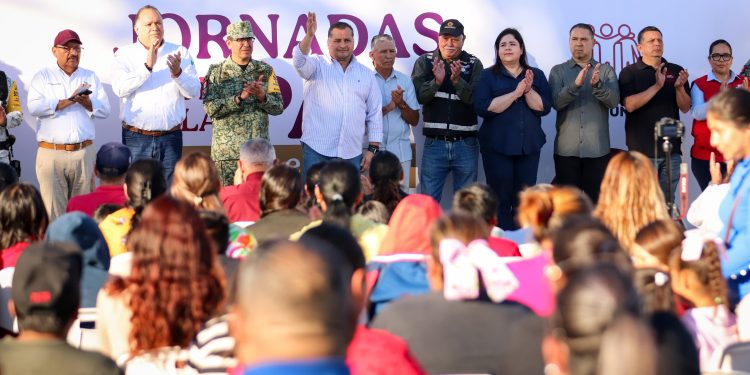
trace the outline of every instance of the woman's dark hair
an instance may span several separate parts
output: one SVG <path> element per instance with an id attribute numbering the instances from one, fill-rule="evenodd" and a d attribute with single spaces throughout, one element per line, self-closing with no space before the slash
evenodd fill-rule
<path id="1" fill-rule="evenodd" d="M 48 215 L 41 196 L 37 189 L 32 185 L 25 183 L 16 183 L 5 188 L 0 194 L 0 249 L 5 249 L 19 242 L 26 241 L 31 242 L 43 239 L 49 222 Z"/>
<path id="2" fill-rule="evenodd" d="M 712 57 L 710 56 L 713 52 L 713 48 L 718 45 L 723 44 L 727 46 L 730 50 L 730 54 L 732 53 L 732 49 L 731 44 L 727 41 L 723 39 L 719 39 L 714 41 L 710 44 L 708 58 Z"/>
<path id="3" fill-rule="evenodd" d="M 384 204 L 388 210 L 389 214 L 392 214 L 395 208 L 402 198 L 400 190 L 400 186 L 399 182 L 402 176 L 402 169 L 401 162 L 395 154 L 387 151 L 380 151 L 373 156 L 370 167 L 369 174 L 370 180 L 373 186 L 373 190 L 372 199 L 380 202 Z"/>
<path id="4" fill-rule="evenodd" d="M 18 181 L 18 176 L 15 170 L 11 165 L 6 163 L 0 162 L 0 191 L 4 190 L 5 188 L 19 182 Z"/>
<path id="5" fill-rule="evenodd" d="M 260 201 L 261 217 L 277 211 L 288 209 L 294 209 L 300 201 L 302 193 L 303 185 L 299 171 L 284 164 L 280 164 L 272 167 L 265 172 L 262 177 L 260 193 Z"/>
<path id="6" fill-rule="evenodd" d="M 313 241 L 318 240 L 323 241 L 329 244 L 343 256 L 350 265 L 352 270 L 362 269 L 366 267 L 366 262 L 364 254 L 358 242 L 349 231 L 344 229 L 339 226 L 325 223 L 306 231 L 298 241 L 304 245 L 308 243 L 312 238 Z"/>
<path id="7" fill-rule="evenodd" d="M 518 42 L 521 49 L 521 54 L 519 62 L 524 70 L 530 68 L 528 63 L 525 43 L 520 33 L 517 29 L 513 28 L 506 28 L 498 34 L 494 44 L 495 54 L 495 63 L 492 68 L 493 73 L 499 75 L 504 68 L 501 60 L 499 56 L 499 46 L 501 39 L 507 35 L 512 35 Z"/>
<path id="8" fill-rule="evenodd" d="M 557 310 L 551 321 L 553 335 L 566 344 L 569 350 L 569 374 L 655 374 L 656 364 L 656 353 L 654 341 L 647 326 L 639 320 L 637 296 L 630 281 L 612 264 L 603 263 L 585 269 L 573 276 L 557 296 Z"/>
<path id="9" fill-rule="evenodd" d="M 324 161 L 312 165 L 307 171 L 305 175 L 305 192 L 307 196 L 307 199 L 305 203 L 305 208 L 309 210 L 311 208 L 318 205 L 315 195 L 315 187 L 318 183 L 320 172 L 320 170 L 328 163 Z"/>
<path id="10" fill-rule="evenodd" d="M 591 265 L 603 262 L 613 264 L 623 274 L 630 275 L 632 271 L 632 264 L 630 258 L 621 247 L 619 242 L 601 221 L 588 215 L 575 215 L 566 219 L 560 228 L 553 235 L 553 258 L 555 263 L 565 275 L 570 275 Z"/>
<path id="11" fill-rule="evenodd" d="M 153 159 L 141 159 L 132 163 L 126 173 L 125 181 L 127 196 L 126 203 L 126 207 L 132 208 L 135 212 L 131 221 L 131 231 L 138 225 L 142 211 L 148 203 L 165 193 L 167 190 L 167 184 L 164 169 L 160 161 Z"/>
<path id="12" fill-rule="evenodd" d="M 205 227 L 206 234 L 216 245 L 218 255 L 225 254 L 230 237 L 229 220 L 223 213 L 211 210 L 202 210 L 197 212 Z"/>
<path id="13" fill-rule="evenodd" d="M 671 280 L 669 274 L 663 270 L 655 268 L 641 268 L 635 270 L 633 276 L 634 286 L 640 297 L 641 305 L 641 313 L 645 316 L 649 316 L 655 313 L 664 312 L 675 313 L 675 302 L 674 295 L 671 288 Z"/>
<path id="14" fill-rule="evenodd" d="M 325 221 L 340 225 L 348 229 L 350 226 L 350 220 L 354 207 L 361 192 L 361 185 L 359 172 L 353 164 L 345 161 L 332 161 L 327 164 L 321 169 L 318 184 L 319 189 L 327 207 L 325 211 L 324 220 Z"/>
<path id="15" fill-rule="evenodd" d="M 747 129 L 750 125 L 750 92 L 743 90 L 723 90 L 712 98 L 709 103 L 709 107 L 708 112 L 722 120 L 730 122 L 738 129 Z"/>

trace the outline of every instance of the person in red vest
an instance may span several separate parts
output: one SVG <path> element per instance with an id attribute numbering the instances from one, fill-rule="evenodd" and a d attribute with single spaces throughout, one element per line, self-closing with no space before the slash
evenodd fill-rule
<path id="1" fill-rule="evenodd" d="M 707 125 L 707 113 L 710 99 L 722 90 L 728 88 L 742 87 L 748 79 L 736 74 L 730 69 L 733 62 L 732 47 L 726 40 L 718 39 L 711 43 L 709 50 L 708 60 L 711 70 L 708 74 L 701 77 L 692 82 L 691 89 L 691 113 L 694 119 L 692 129 L 692 134 L 694 138 L 694 143 L 691 149 L 691 169 L 701 189 L 705 190 L 711 180 L 709 164 L 710 154 L 714 152 L 716 162 L 721 163 L 722 173 L 726 173 L 726 164 L 723 155 L 714 147 L 710 145 L 710 139 L 711 133 Z"/>

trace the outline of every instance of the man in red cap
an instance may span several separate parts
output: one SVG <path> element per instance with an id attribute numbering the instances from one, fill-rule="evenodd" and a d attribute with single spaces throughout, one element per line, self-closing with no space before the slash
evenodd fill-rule
<path id="1" fill-rule="evenodd" d="M 70 197 L 91 192 L 93 187 L 93 173 L 96 151 L 92 145 L 95 137 L 94 118 L 108 118 L 110 111 L 109 100 L 99 79 L 93 71 L 78 67 L 83 49 L 81 39 L 75 31 L 67 29 L 57 34 L 52 47 L 52 52 L 56 60 L 56 64 L 42 69 L 32 79 L 28 96 L 28 108 L 31 114 L 38 118 L 37 139 L 39 146 L 36 162 L 36 171 L 41 194 L 51 221 L 58 216 L 64 213 Z"/>

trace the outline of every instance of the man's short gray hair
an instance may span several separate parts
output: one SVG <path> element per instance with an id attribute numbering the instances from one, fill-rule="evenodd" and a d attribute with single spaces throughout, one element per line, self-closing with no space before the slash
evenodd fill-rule
<path id="1" fill-rule="evenodd" d="M 276 155 L 274 147 L 268 140 L 261 138 L 255 138 L 249 140 L 243 144 L 240 150 L 240 160 L 246 164 L 263 164 L 272 165 L 276 159 Z"/>
<path id="2" fill-rule="evenodd" d="M 375 45 L 382 40 L 393 41 L 393 37 L 391 35 L 387 34 L 379 34 L 372 37 L 371 42 L 371 49 L 374 49 Z"/>

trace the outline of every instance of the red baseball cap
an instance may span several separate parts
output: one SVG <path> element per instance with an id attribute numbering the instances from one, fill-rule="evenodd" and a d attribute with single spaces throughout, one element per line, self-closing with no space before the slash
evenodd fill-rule
<path id="1" fill-rule="evenodd" d="M 81 40 L 76 32 L 69 29 L 67 29 L 59 32 L 54 40 L 54 46 L 60 45 L 64 45 L 71 41 L 75 41 L 82 45 Z"/>

